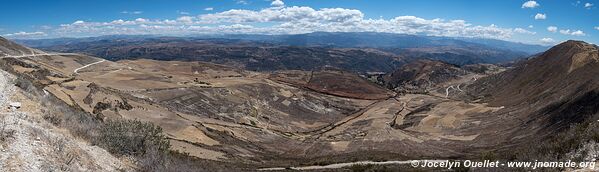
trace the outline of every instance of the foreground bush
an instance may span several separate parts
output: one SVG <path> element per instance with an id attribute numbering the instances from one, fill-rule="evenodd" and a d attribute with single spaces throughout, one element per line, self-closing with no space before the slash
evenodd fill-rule
<path id="1" fill-rule="evenodd" d="M 109 120 L 104 122 L 102 127 L 100 128 L 98 137 L 96 139 L 97 144 L 105 148 L 111 153 L 121 155 L 129 155 L 140 156 L 146 154 L 150 150 L 155 150 L 159 152 L 164 152 L 168 150 L 170 146 L 169 142 L 163 133 L 161 128 L 150 123 L 143 122 L 136 120 Z"/>

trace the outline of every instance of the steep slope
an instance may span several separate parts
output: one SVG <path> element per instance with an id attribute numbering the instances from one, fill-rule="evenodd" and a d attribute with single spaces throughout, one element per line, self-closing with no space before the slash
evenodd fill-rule
<path id="1" fill-rule="evenodd" d="M 0 38 L 0 57 L 7 56 L 16 56 L 32 54 L 39 53 L 37 54 L 41 53 L 41 51 L 25 47 L 13 42 L 1 37 Z"/>
<path id="2" fill-rule="evenodd" d="M 520 114 L 529 124 L 529 128 L 541 129 L 548 133 L 567 128 L 572 124 L 582 122 L 596 115 L 599 110 L 599 69 L 598 46 L 579 41 L 566 41 L 527 61 L 518 64 L 515 68 L 491 77 L 481 79 L 472 85 L 468 87 L 468 91 L 474 99 L 479 99 L 493 106 L 500 106 L 511 107 L 518 110 L 516 114 Z"/>
<path id="3" fill-rule="evenodd" d="M 4 71 L 0 71 L 0 107 L 2 107 L 0 118 L 0 168 L 3 171 L 117 171 L 122 170 L 126 171 L 133 170 L 132 166 L 119 159 L 100 147 L 91 144 L 75 136 L 61 128 L 60 129 L 44 119 L 49 116 L 54 115 L 62 115 L 63 111 L 57 111 L 47 106 L 52 106 L 48 99 L 43 97 L 37 97 L 15 86 L 16 77 Z M 9 105 L 16 103 L 19 105 L 18 108 Z"/>
<path id="4" fill-rule="evenodd" d="M 494 103 L 505 105 L 513 105 L 523 102 L 533 102 L 538 101 L 542 96 L 544 99 L 557 100 L 561 97 L 567 97 L 571 94 L 593 90 L 597 79 L 594 74 L 599 73 L 596 69 L 599 59 L 597 55 L 597 46 L 578 41 L 567 41 L 552 48 L 546 52 L 525 62 L 519 64 L 513 69 L 492 77 L 484 79 L 478 82 L 475 89 L 483 95 L 487 95 L 487 100 Z M 557 96 L 555 93 L 561 93 Z"/>

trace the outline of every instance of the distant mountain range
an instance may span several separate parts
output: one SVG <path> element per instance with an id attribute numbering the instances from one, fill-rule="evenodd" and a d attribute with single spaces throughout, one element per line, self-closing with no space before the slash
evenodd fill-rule
<path id="1" fill-rule="evenodd" d="M 376 71 L 389 72 L 408 61 L 422 59 L 438 60 L 457 65 L 464 65 L 482 63 L 505 63 L 517 60 L 546 50 L 548 47 L 488 39 L 455 38 L 367 32 L 353 33 L 340 33 L 316 32 L 307 34 L 287 35 L 199 35 L 187 37 L 165 37 L 148 35 L 132 36 L 119 35 L 84 38 L 65 38 L 34 40 L 16 40 L 16 42 L 29 46 L 49 51 L 84 53 L 112 60 L 133 59 L 144 58 L 162 60 L 205 61 L 241 67 L 250 70 L 266 71 L 273 70 L 308 70 L 320 68 L 328 65 L 351 71 L 360 72 Z"/>
<path id="2" fill-rule="evenodd" d="M 425 47 L 478 46 L 486 46 L 489 48 L 495 48 L 532 54 L 547 50 L 549 47 L 538 45 L 533 45 L 506 41 L 491 39 L 469 38 L 459 38 L 415 35 L 387 33 L 363 32 L 316 32 L 312 33 L 291 35 L 222 35 L 204 36 L 207 37 L 261 41 L 288 45 L 301 46 L 326 46 L 350 48 L 368 47 L 369 48 L 421 48 Z"/>

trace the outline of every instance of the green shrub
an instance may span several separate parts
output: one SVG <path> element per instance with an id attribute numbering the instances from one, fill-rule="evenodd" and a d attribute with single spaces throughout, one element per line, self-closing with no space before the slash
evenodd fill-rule
<path id="1" fill-rule="evenodd" d="M 151 150 L 156 150 L 159 152 L 164 152 L 168 150 L 170 146 L 169 141 L 163 133 L 161 128 L 150 123 L 138 121 L 139 120 L 107 120 L 100 129 L 98 138 L 96 140 L 97 144 L 107 149 L 109 152 L 120 155 L 133 155 L 137 156 L 146 154 Z"/>

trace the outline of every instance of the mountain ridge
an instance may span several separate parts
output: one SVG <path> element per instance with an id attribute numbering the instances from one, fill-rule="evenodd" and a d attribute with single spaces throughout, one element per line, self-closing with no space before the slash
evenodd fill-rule
<path id="1" fill-rule="evenodd" d="M 41 49 L 50 51 L 87 54 L 113 60 L 146 58 L 160 60 L 180 60 L 187 61 L 200 60 L 229 65 L 257 71 L 288 70 L 312 70 L 328 65 L 355 72 L 389 72 L 411 60 L 426 59 L 438 60 L 453 64 L 462 65 L 481 63 L 505 63 L 524 58 L 534 52 L 544 50 L 545 47 L 533 46 L 533 50 L 526 52 L 521 50 L 532 46 L 501 41 L 495 44 L 508 44 L 518 48 L 510 48 L 504 45 L 493 46 L 451 38 L 381 33 L 339 33 L 315 32 L 315 33 L 292 35 L 231 35 L 195 37 L 127 36 L 111 36 L 58 40 L 21 40 L 27 45 L 39 45 Z"/>
<path id="2" fill-rule="evenodd" d="M 459 44 L 482 45 L 524 52 L 532 54 L 546 50 L 548 46 L 529 44 L 492 39 L 455 37 L 444 37 L 404 34 L 373 32 L 314 32 L 310 33 L 281 35 L 239 34 L 207 35 L 171 36 L 149 35 L 110 35 L 94 37 L 74 38 L 63 38 L 15 40 L 18 43 L 33 47 L 45 47 L 65 43 L 65 41 L 80 42 L 87 40 L 102 40 L 132 38 L 136 38 L 140 39 L 145 38 L 170 37 L 175 38 L 220 38 L 244 40 L 258 41 L 288 45 L 301 46 L 332 46 L 344 48 L 357 48 L 361 47 L 378 48 L 392 48 L 396 47 L 407 48 L 426 47 L 431 45 L 440 46 L 446 46 Z M 421 44 L 428 41 L 430 43 Z"/>

